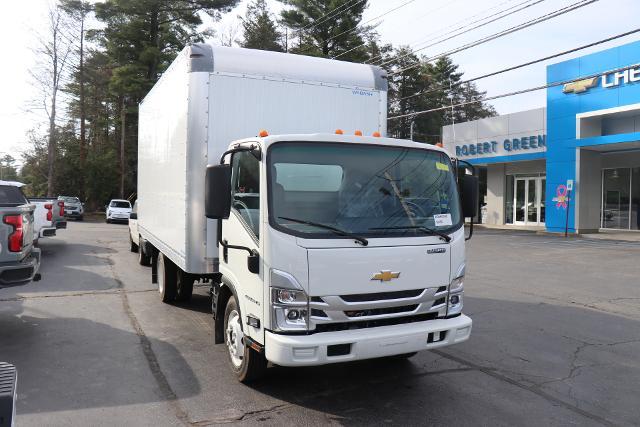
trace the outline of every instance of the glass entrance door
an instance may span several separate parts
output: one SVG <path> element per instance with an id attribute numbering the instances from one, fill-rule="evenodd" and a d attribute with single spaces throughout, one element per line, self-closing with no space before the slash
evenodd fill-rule
<path id="1" fill-rule="evenodd" d="M 604 169 L 602 175 L 602 200 L 601 223 L 602 228 L 630 230 L 636 230 L 640 229 L 640 168 L 626 168 Z"/>
<path id="2" fill-rule="evenodd" d="M 545 177 L 525 177 L 523 178 L 516 178 L 514 184 L 514 202 L 513 204 L 515 224 L 522 225 L 540 225 L 544 224 L 545 218 L 545 189 L 546 181 Z"/>

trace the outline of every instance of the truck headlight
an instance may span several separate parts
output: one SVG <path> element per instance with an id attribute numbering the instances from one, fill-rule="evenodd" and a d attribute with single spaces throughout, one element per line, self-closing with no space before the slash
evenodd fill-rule
<path id="1" fill-rule="evenodd" d="M 459 276 L 451 281 L 449 288 L 449 293 L 447 311 L 447 315 L 450 316 L 455 315 L 461 313 L 463 306 L 464 280 L 464 276 Z"/>
<path id="2" fill-rule="evenodd" d="M 271 327 L 273 331 L 290 332 L 299 332 L 308 330 L 309 324 L 309 299 L 302 287 L 293 276 L 288 273 L 274 269 L 271 269 L 271 286 L 270 290 L 271 300 Z"/>
<path id="3" fill-rule="evenodd" d="M 306 331 L 308 328 L 308 314 L 309 310 L 308 306 L 309 302 L 308 298 L 305 292 L 301 290 L 295 290 L 275 288 L 271 287 L 271 294 L 272 318 L 272 329 L 276 331 Z"/>

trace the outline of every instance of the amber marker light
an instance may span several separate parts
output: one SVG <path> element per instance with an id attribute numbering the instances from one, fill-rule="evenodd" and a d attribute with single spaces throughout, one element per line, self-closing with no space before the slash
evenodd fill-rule
<path id="1" fill-rule="evenodd" d="M 363 135 L 362 131 L 358 130 L 357 129 L 354 133 L 355 136 L 363 136 Z"/>
<path id="2" fill-rule="evenodd" d="M 342 135 L 344 133 L 342 129 L 336 129 L 335 132 L 335 134 L 340 135 Z"/>
<path id="3" fill-rule="evenodd" d="M 269 134 L 266 130 L 262 130 L 259 132 L 259 136 L 261 137 L 265 137 L 269 136 Z"/>

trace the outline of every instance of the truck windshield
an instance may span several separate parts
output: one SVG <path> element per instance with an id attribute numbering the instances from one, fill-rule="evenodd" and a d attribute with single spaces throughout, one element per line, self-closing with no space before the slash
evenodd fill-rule
<path id="1" fill-rule="evenodd" d="M 433 234 L 432 230 L 442 233 L 450 232 L 460 227 L 462 221 L 456 184 L 448 156 L 435 150 L 387 146 L 362 145 L 338 143 L 281 142 L 273 145 L 268 153 L 269 215 L 270 224 L 278 230 L 303 237 L 335 237 L 335 233 L 300 221 L 327 225 L 358 236 L 423 235 Z"/>

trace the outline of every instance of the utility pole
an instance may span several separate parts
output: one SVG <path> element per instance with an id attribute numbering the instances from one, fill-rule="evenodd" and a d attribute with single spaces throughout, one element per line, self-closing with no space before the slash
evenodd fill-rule
<path id="1" fill-rule="evenodd" d="M 124 200 L 124 193 L 125 171 L 125 146 L 126 124 L 126 96 L 122 96 L 121 113 L 121 129 L 120 152 L 120 198 Z"/>

